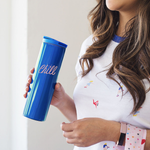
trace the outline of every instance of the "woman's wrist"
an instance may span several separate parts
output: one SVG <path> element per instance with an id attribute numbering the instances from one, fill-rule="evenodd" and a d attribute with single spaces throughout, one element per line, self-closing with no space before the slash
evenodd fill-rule
<path id="1" fill-rule="evenodd" d="M 108 136 L 107 140 L 110 141 L 114 141 L 116 144 L 120 137 L 120 135 L 121 123 L 113 121 L 108 121 L 108 130 L 107 134 L 108 132 Z"/>
<path id="2" fill-rule="evenodd" d="M 72 100 L 67 93 L 64 93 L 64 95 L 61 99 L 59 103 L 56 105 L 54 106 L 60 110 L 64 109 L 69 106 L 67 105 L 71 102 L 69 101 L 73 101 Z"/>
<path id="3" fill-rule="evenodd" d="M 61 102 L 56 106 L 54 107 L 57 107 L 62 113 L 62 115 L 63 113 L 65 117 L 71 122 L 77 120 L 76 110 L 75 105 L 73 100 L 69 95 L 65 93 L 65 94 Z"/>

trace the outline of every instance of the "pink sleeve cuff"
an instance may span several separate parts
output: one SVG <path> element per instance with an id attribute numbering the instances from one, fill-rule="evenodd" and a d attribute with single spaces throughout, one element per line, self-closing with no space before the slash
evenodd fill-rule
<path id="1" fill-rule="evenodd" d="M 126 135 L 125 146 L 115 146 L 114 145 L 113 150 L 144 150 L 144 148 L 146 140 L 147 130 L 136 127 L 129 124 L 127 124 L 127 130 Z"/>

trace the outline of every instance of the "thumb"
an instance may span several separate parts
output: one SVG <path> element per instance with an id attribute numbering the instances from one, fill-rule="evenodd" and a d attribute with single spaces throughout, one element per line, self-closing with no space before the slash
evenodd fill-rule
<path id="1" fill-rule="evenodd" d="M 62 86 L 60 83 L 56 83 L 55 88 L 56 91 L 61 91 L 63 87 Z"/>
<path id="2" fill-rule="evenodd" d="M 61 84 L 60 83 L 56 83 L 55 86 L 55 90 L 59 91 L 61 88 Z"/>

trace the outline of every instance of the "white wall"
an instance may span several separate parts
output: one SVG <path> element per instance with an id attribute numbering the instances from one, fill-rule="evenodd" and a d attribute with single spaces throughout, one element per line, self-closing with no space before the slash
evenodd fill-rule
<path id="1" fill-rule="evenodd" d="M 95 6 L 96 1 L 78 0 L 74 1 L 66 0 L 15 0 L 5 0 L 1 1 L 0 10 L 0 16 L 1 20 L 0 25 L 0 42 L 1 46 L 0 53 L 1 51 L 0 60 L 1 67 L 0 82 L 0 150 L 62 150 L 69 150 L 73 148 L 73 145 L 67 144 L 60 128 L 60 124 L 64 121 L 68 122 L 64 116 L 55 108 L 51 106 L 46 122 L 38 122 L 27 119 L 22 115 L 24 107 L 26 101 L 23 97 L 27 76 L 29 73 L 30 68 L 34 67 L 40 48 L 43 36 L 46 35 L 68 44 L 62 67 L 60 71 L 58 80 L 64 87 L 67 93 L 72 97 L 74 87 L 76 83 L 74 68 L 82 42 L 90 33 L 87 17 L 88 12 Z"/>
<path id="2" fill-rule="evenodd" d="M 11 98 L 11 143 L 11 149 L 9 150 L 27 150 L 27 120 L 23 115 L 23 111 L 25 103 L 25 98 L 24 100 L 23 95 L 25 90 L 25 86 L 27 77 L 27 0 L 11 0 L 11 89 L 12 93 Z"/>
<path id="3" fill-rule="evenodd" d="M 10 67 L 10 7 L 10 0 L 3 0 L 5 1 L 1 1 L 0 8 L 0 49 L 0 67 L 1 71 L 0 76 L 0 149 L 3 150 L 10 150 L 10 135 L 11 137 L 10 126 L 11 122 L 10 121 L 10 102 L 11 94 L 10 85 L 11 79 L 10 81 L 11 76 Z"/>
<path id="4" fill-rule="evenodd" d="M 72 97 L 74 87 L 76 82 L 75 77 L 75 73 L 74 69 L 75 65 L 77 59 L 81 44 L 85 38 L 89 36 L 90 32 L 88 24 L 87 15 L 90 10 L 94 7 L 95 1 L 79 0 L 39 0 L 38 2 L 34 0 L 28 2 L 28 73 L 30 68 L 34 67 L 38 54 L 41 44 L 43 35 L 45 35 L 56 39 L 68 44 L 68 46 L 61 69 L 58 80 L 64 87 L 67 93 Z M 64 121 L 67 121 L 59 111 L 55 108 L 51 106 L 49 112 L 46 122 L 38 122 L 30 120 L 28 122 L 28 150 L 43 150 L 41 149 L 48 150 L 69 150 L 73 149 L 73 145 L 67 144 L 64 137 L 62 136 L 62 132 L 60 128 L 60 124 Z"/>

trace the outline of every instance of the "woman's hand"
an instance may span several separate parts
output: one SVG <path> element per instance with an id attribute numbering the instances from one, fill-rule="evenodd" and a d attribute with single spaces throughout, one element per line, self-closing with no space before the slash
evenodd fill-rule
<path id="1" fill-rule="evenodd" d="M 32 68 L 30 71 L 31 74 L 28 76 L 28 79 L 25 90 L 26 91 L 24 95 L 23 94 L 24 98 L 26 98 L 28 93 L 30 89 L 30 85 L 32 81 L 32 75 L 34 72 L 35 68 Z"/>
<path id="2" fill-rule="evenodd" d="M 54 93 L 51 101 L 51 105 L 53 105 L 57 107 L 59 107 L 59 105 L 60 105 L 64 102 L 66 94 L 64 90 L 64 89 L 60 83 L 56 83 Z M 31 73 L 28 78 L 28 82 L 27 82 L 25 91 L 26 91 L 24 95 L 22 95 L 26 98 L 28 93 L 30 89 L 30 84 L 32 84 L 32 78 L 35 68 L 34 68 L 30 70 L 30 74 Z"/>
<path id="3" fill-rule="evenodd" d="M 62 123 L 61 127 L 64 132 L 63 131 L 63 136 L 67 138 L 66 139 L 67 143 L 72 144 L 79 147 L 85 147 L 90 146 L 99 142 L 104 141 L 112 141 L 116 142 L 119 138 L 120 134 L 120 123 L 112 121 L 108 121 L 100 118 L 86 118 L 84 119 L 78 120 L 71 123 Z"/>

